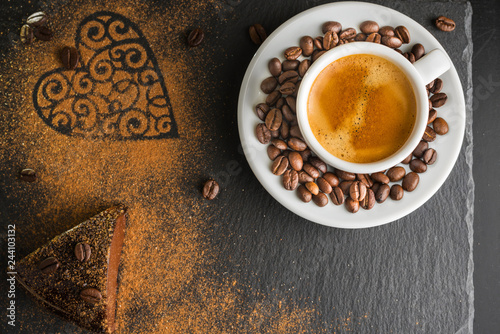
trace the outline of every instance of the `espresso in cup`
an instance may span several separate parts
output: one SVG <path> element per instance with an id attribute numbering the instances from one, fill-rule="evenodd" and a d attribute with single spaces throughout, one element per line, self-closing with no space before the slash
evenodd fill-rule
<path id="1" fill-rule="evenodd" d="M 307 116 L 310 127 L 317 140 L 323 148 L 336 157 L 345 161 L 355 163 L 368 163 L 380 161 L 396 153 L 407 141 L 411 134 L 416 121 L 417 107 L 416 97 L 411 84 L 404 72 L 394 63 L 379 56 L 368 54 L 356 54 L 346 56 L 336 60 L 324 68 L 314 80 L 309 93 L 307 103 Z"/>

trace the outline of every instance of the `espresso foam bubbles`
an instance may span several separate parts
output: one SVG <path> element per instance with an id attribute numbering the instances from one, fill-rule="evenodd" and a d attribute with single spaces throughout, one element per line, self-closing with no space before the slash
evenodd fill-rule
<path id="1" fill-rule="evenodd" d="M 339 158 L 350 162 L 361 163 L 375 162 L 390 156 L 402 147 L 412 132 L 416 116 L 416 99 L 411 84 L 406 76 L 396 65 L 385 59 L 374 55 L 362 54 L 347 56 L 339 59 L 326 67 L 315 80 L 311 88 L 308 99 L 308 117 L 311 129 L 320 144 L 329 152 Z"/>

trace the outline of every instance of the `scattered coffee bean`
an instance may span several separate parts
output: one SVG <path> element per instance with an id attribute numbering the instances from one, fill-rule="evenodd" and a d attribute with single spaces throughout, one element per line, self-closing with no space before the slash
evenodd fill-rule
<path id="1" fill-rule="evenodd" d="M 401 47 L 402 43 L 402 42 L 399 38 L 392 36 L 383 36 L 381 40 L 382 44 L 383 44 L 391 48 L 397 49 L 397 48 Z"/>
<path id="2" fill-rule="evenodd" d="M 309 57 L 312 53 L 314 50 L 314 41 L 312 37 L 310 36 L 304 36 L 300 39 L 299 44 L 299 46 L 302 50 L 302 55 L 306 57 Z"/>
<path id="3" fill-rule="evenodd" d="M 39 27 L 35 27 L 33 32 L 35 37 L 40 40 L 45 41 L 49 41 L 52 39 L 53 35 L 53 33 L 48 27 L 44 26 L 37 26 Z"/>
<path id="4" fill-rule="evenodd" d="M 309 174 L 304 171 L 299 171 L 301 172 L 298 172 L 299 179 L 299 183 L 305 184 L 304 183 L 315 181 L 314 180 L 314 178 L 309 175 Z"/>
<path id="5" fill-rule="evenodd" d="M 320 172 L 325 173 L 327 172 L 327 165 L 324 161 L 317 157 L 312 157 L 309 159 L 309 163 L 318 169 Z"/>
<path id="6" fill-rule="evenodd" d="M 405 26 L 399 26 L 395 28 L 395 36 L 401 40 L 404 44 L 406 44 L 410 43 L 411 37 L 410 39 L 410 34 L 408 30 Z"/>
<path id="7" fill-rule="evenodd" d="M 344 196 L 348 196 L 349 195 L 350 187 L 354 181 L 347 180 L 343 180 L 345 181 L 340 182 L 339 186 L 341 190 L 342 189 Z"/>
<path id="8" fill-rule="evenodd" d="M 388 184 L 390 181 L 388 176 L 381 172 L 371 173 L 371 179 L 377 182 L 384 184 Z"/>
<path id="9" fill-rule="evenodd" d="M 428 147 L 428 142 L 424 141 L 420 141 L 419 143 L 412 153 L 414 157 L 421 158 L 423 154 L 423 153 Z"/>
<path id="10" fill-rule="evenodd" d="M 379 29 L 378 33 L 383 36 L 395 36 L 394 28 L 390 26 L 384 26 Z"/>
<path id="11" fill-rule="evenodd" d="M 199 28 L 194 28 L 189 34 L 187 40 L 188 46 L 193 47 L 199 46 L 202 42 L 204 38 L 204 32 Z"/>
<path id="12" fill-rule="evenodd" d="M 281 150 L 277 148 L 273 145 L 269 145 L 267 148 L 267 153 L 270 160 L 273 160 L 281 154 Z"/>
<path id="13" fill-rule="evenodd" d="M 403 54 L 405 58 L 413 64 L 414 62 L 415 64 L 416 59 L 414 55 L 410 52 L 407 52 Z"/>
<path id="14" fill-rule="evenodd" d="M 383 203 L 388 197 L 391 189 L 389 185 L 387 184 L 381 184 L 375 193 L 375 198 L 378 204 L 379 203 Z"/>
<path id="15" fill-rule="evenodd" d="M 281 61 L 277 58 L 275 57 L 270 60 L 268 64 L 268 68 L 272 76 L 277 77 L 281 74 L 282 70 L 282 66 Z"/>
<path id="16" fill-rule="evenodd" d="M 302 139 L 303 139 L 302 135 L 298 126 L 299 125 L 294 125 L 290 127 L 290 136 L 292 137 L 296 137 Z"/>
<path id="17" fill-rule="evenodd" d="M 294 93 L 296 88 L 296 86 L 294 83 L 290 82 L 286 82 L 281 86 L 279 90 L 282 94 L 286 95 L 290 95 Z"/>
<path id="18" fill-rule="evenodd" d="M 307 148 L 307 144 L 303 141 L 300 139 L 295 137 L 291 137 L 288 141 L 288 146 L 292 149 L 296 151 L 303 151 Z"/>
<path id="19" fill-rule="evenodd" d="M 402 184 L 402 188 L 406 191 L 411 192 L 416 189 L 417 186 L 419 182 L 419 175 L 415 172 L 409 172 L 403 179 Z"/>
<path id="20" fill-rule="evenodd" d="M 62 63 L 65 68 L 69 70 L 75 70 L 79 63 L 79 58 L 80 58 L 78 50 L 74 47 L 70 47 L 66 46 L 62 50 L 60 55 Z"/>
<path id="21" fill-rule="evenodd" d="M 333 204 L 339 206 L 337 205 L 342 205 L 344 202 L 344 194 L 341 188 L 337 186 L 336 186 L 332 188 L 332 192 L 330 193 L 330 197 L 332 201 Z"/>
<path id="22" fill-rule="evenodd" d="M 312 154 L 311 150 L 307 148 L 306 150 L 298 152 L 301 154 L 303 161 L 308 161 L 309 159 L 312 155 Z"/>
<path id="23" fill-rule="evenodd" d="M 278 130 L 281 125 L 282 121 L 282 114 L 281 110 L 280 110 L 276 108 L 270 110 L 266 117 L 265 122 L 266 125 L 268 129 L 272 131 L 277 130 Z"/>
<path id="24" fill-rule="evenodd" d="M 281 109 L 284 105 L 285 107 L 286 102 L 284 97 L 282 97 L 284 96 L 280 97 L 276 103 L 275 107 L 279 109 Z"/>
<path id="25" fill-rule="evenodd" d="M 311 194 L 316 195 L 319 193 L 319 189 L 318 185 L 314 182 L 307 182 L 306 184 L 305 182 L 305 187 L 308 189 Z"/>
<path id="26" fill-rule="evenodd" d="M 295 90 L 291 96 L 296 97 L 300 87 L 302 81 L 298 81 L 296 84 Z"/>
<path id="27" fill-rule="evenodd" d="M 373 208 L 375 204 L 376 200 L 375 199 L 375 194 L 373 190 L 371 189 L 367 189 L 367 191 L 366 195 L 360 203 L 361 207 L 366 210 L 369 210 Z"/>
<path id="28" fill-rule="evenodd" d="M 440 16 L 436 19 L 435 23 L 436 27 L 440 30 L 446 32 L 450 32 L 454 30 L 456 26 L 456 23 L 451 19 L 444 16 Z"/>
<path id="29" fill-rule="evenodd" d="M 357 34 L 356 29 L 352 28 L 348 28 L 339 33 L 339 38 L 343 40 L 354 38 L 356 35 Z"/>
<path id="30" fill-rule="evenodd" d="M 422 158 L 423 162 L 427 164 L 427 165 L 431 165 L 436 161 L 437 157 L 437 153 L 435 149 L 431 148 L 428 148 L 424 153 Z"/>
<path id="31" fill-rule="evenodd" d="M 281 98 L 282 94 L 277 90 L 275 90 L 266 97 L 266 104 L 270 106 L 274 106 L 278 101 Z"/>
<path id="32" fill-rule="evenodd" d="M 316 49 L 321 50 L 323 50 L 323 36 L 317 36 L 313 41 L 313 43 Z M 313 55 L 315 50 L 312 51 L 314 52 L 310 55 Z"/>
<path id="33" fill-rule="evenodd" d="M 27 182 L 35 182 L 37 177 L 36 173 L 33 169 L 29 169 L 28 168 L 21 170 L 21 171 L 19 176 L 20 180 Z"/>
<path id="34" fill-rule="evenodd" d="M 338 186 L 340 182 L 339 178 L 334 174 L 330 172 L 327 172 L 322 175 L 323 179 L 327 181 L 330 185 L 332 188 Z"/>
<path id="35" fill-rule="evenodd" d="M 433 124 L 433 128 L 435 132 L 439 135 L 443 135 L 447 133 L 448 133 L 449 129 L 448 123 L 442 118 L 441 117 L 437 117 L 434 121 Z"/>
<path id="36" fill-rule="evenodd" d="M 81 262 L 85 262 L 89 260 L 91 255 L 91 248 L 89 244 L 80 242 L 76 245 L 74 251 L 76 258 Z"/>
<path id="37" fill-rule="evenodd" d="M 340 178 L 344 180 L 354 181 L 356 178 L 356 174 L 349 172 L 344 171 L 337 169 L 335 169 L 335 174 Z"/>
<path id="38" fill-rule="evenodd" d="M 286 71 L 281 74 L 278 78 L 278 81 L 280 85 L 290 81 L 290 82 L 297 83 L 299 76 L 298 72 L 293 70 L 289 70 L 291 71 Z"/>
<path id="39" fill-rule="evenodd" d="M 429 88 L 430 93 L 435 94 L 440 93 L 443 87 L 443 83 L 442 79 L 438 78 L 433 81 L 433 85 Z"/>
<path id="40" fill-rule="evenodd" d="M 80 292 L 80 297 L 86 302 L 90 304 L 96 304 L 100 302 L 102 298 L 100 291 L 94 288 L 86 288 Z"/>
<path id="41" fill-rule="evenodd" d="M 211 179 L 207 181 L 206 181 L 203 187 L 202 192 L 203 197 L 209 200 L 212 200 L 218 195 L 219 191 L 219 187 L 218 183 L 215 180 Z"/>
<path id="42" fill-rule="evenodd" d="M 404 194 L 404 191 L 401 185 L 397 184 L 395 184 L 391 187 L 390 192 L 390 196 L 392 200 L 398 201 L 402 199 Z"/>
<path id="43" fill-rule="evenodd" d="M 338 34 L 332 31 L 328 31 L 323 38 L 323 49 L 325 50 L 329 50 L 333 48 L 338 44 L 339 40 Z"/>
<path id="44" fill-rule="evenodd" d="M 355 37 L 355 41 L 365 41 L 367 37 L 367 35 L 363 33 L 358 33 Z"/>
<path id="45" fill-rule="evenodd" d="M 406 171 L 403 167 L 399 166 L 396 166 L 389 169 L 386 174 L 391 182 L 395 182 L 399 181 L 405 176 L 406 172 Z"/>
<path id="46" fill-rule="evenodd" d="M 295 97 L 291 96 L 287 96 L 285 99 L 287 105 L 289 106 L 293 113 L 296 113 L 296 101 Z"/>
<path id="47" fill-rule="evenodd" d="M 34 34 L 33 29 L 30 25 L 26 24 L 21 27 L 20 35 L 20 39 L 22 43 L 28 45 L 32 43 L 34 39 Z"/>
<path id="48" fill-rule="evenodd" d="M 340 33 L 342 29 L 342 25 L 338 22 L 334 21 L 327 21 L 329 22 L 325 22 L 322 26 L 322 30 L 323 34 L 327 33 L 328 31 L 332 31 L 338 34 Z"/>
<path id="49" fill-rule="evenodd" d="M 287 105 L 283 105 L 282 110 L 282 115 L 288 122 L 292 122 L 296 121 L 296 115 L 292 112 L 291 108 Z M 286 83 L 285 85 L 292 84 L 290 85 L 295 85 L 292 83 Z"/>
<path id="50" fill-rule="evenodd" d="M 409 166 L 412 171 L 416 173 L 422 173 L 426 171 L 427 170 L 427 166 L 422 160 L 418 159 L 414 159 L 410 162 Z"/>
<path id="51" fill-rule="evenodd" d="M 299 182 L 298 181 L 298 174 L 296 170 L 292 169 L 287 169 L 284 174 L 282 179 L 284 187 L 287 190 L 295 190 L 297 187 Z"/>
<path id="52" fill-rule="evenodd" d="M 317 184 L 319 188 L 322 192 L 326 194 L 330 194 L 332 190 L 332 187 L 328 181 L 322 177 L 318 177 L 318 178 L 316 181 Z"/>
<path id="53" fill-rule="evenodd" d="M 270 131 L 264 123 L 261 123 L 257 125 L 256 130 L 256 135 L 259 142 L 263 144 L 268 144 L 271 140 L 271 133 Z"/>
<path id="54" fill-rule="evenodd" d="M 281 150 L 286 150 L 288 147 L 286 142 L 280 139 L 276 138 L 275 138 L 271 140 L 272 145 L 273 145 L 277 148 Z"/>
<path id="55" fill-rule="evenodd" d="M 273 138 L 277 138 L 281 135 L 280 134 L 279 130 L 273 130 L 271 131 L 270 131 L 272 139 Z"/>
<path id="56" fill-rule="evenodd" d="M 423 136 L 422 139 L 428 142 L 433 142 L 436 138 L 436 133 L 431 127 L 427 126 L 426 128 Z"/>
<path id="57" fill-rule="evenodd" d="M 308 59 L 304 59 L 300 64 L 298 68 L 298 72 L 301 77 L 304 77 L 305 73 L 306 73 L 310 66 L 310 60 Z"/>
<path id="58" fill-rule="evenodd" d="M 302 52 L 302 50 L 301 48 L 297 46 L 293 46 L 286 49 L 284 53 L 285 58 L 289 60 L 294 60 L 301 56 Z"/>
<path id="59" fill-rule="evenodd" d="M 263 80 L 260 86 L 260 88 L 264 93 L 269 94 L 275 90 L 278 84 L 278 83 L 275 77 L 271 76 Z"/>
<path id="60" fill-rule="evenodd" d="M 436 118 L 437 116 L 437 112 L 436 110 L 432 108 L 429 112 L 429 115 L 427 124 L 429 124 L 433 122 Z"/>
<path id="61" fill-rule="evenodd" d="M 311 62 L 314 62 L 315 61 L 327 51 L 324 50 L 320 51 L 316 50 L 313 53 L 313 54 L 311 58 Z M 317 51 L 319 52 L 316 52 Z"/>
<path id="62" fill-rule="evenodd" d="M 359 211 L 359 208 L 360 206 L 358 201 L 354 200 L 351 198 L 347 198 L 345 201 L 345 206 L 348 211 L 348 212 L 355 213 Z"/>
<path id="63" fill-rule="evenodd" d="M 60 262 L 54 257 L 48 257 L 39 263 L 38 268 L 41 272 L 45 274 L 49 274 L 55 272 L 60 266 Z"/>
<path id="64" fill-rule="evenodd" d="M 418 43 L 412 47 L 411 52 L 412 53 L 414 54 L 416 60 L 418 60 L 423 57 L 425 53 L 425 49 L 422 44 Z"/>
<path id="65" fill-rule="evenodd" d="M 411 152 L 401 163 L 404 164 L 409 164 L 409 163 L 411 160 L 413 156 Z"/>
<path id="66" fill-rule="evenodd" d="M 264 121 L 266 116 L 270 109 L 270 108 L 267 104 L 263 103 L 260 103 L 256 105 L 255 110 L 256 114 L 259 118 L 260 120 Z"/>
<path id="67" fill-rule="evenodd" d="M 374 183 L 370 175 L 371 174 L 357 174 L 357 179 L 362 183 L 368 188 L 372 187 Z"/>
<path id="68" fill-rule="evenodd" d="M 372 34 L 370 33 L 375 33 L 379 31 L 379 26 L 375 21 L 371 21 L 369 20 L 361 23 L 360 28 L 361 32 L 366 34 L 367 35 Z"/>
<path id="69" fill-rule="evenodd" d="M 293 169 L 297 171 L 301 171 L 303 167 L 303 161 L 302 157 L 299 152 L 293 151 L 291 153 L 290 151 L 289 157 L 288 157 L 290 165 Z"/>
<path id="70" fill-rule="evenodd" d="M 359 181 L 354 181 L 351 185 L 349 189 L 349 194 L 352 199 L 357 201 L 361 201 L 366 195 L 367 188 L 364 184 Z"/>
<path id="71" fill-rule="evenodd" d="M 273 174 L 277 175 L 281 175 L 288 169 L 289 163 L 288 158 L 284 157 L 286 156 L 280 155 L 282 156 L 278 156 L 273 162 L 271 169 Z"/>
<path id="72" fill-rule="evenodd" d="M 382 36 L 379 34 L 375 32 L 367 36 L 366 41 L 369 42 L 380 44 L 382 41 Z"/>
<path id="73" fill-rule="evenodd" d="M 304 171 L 308 174 L 314 179 L 318 178 L 320 175 L 320 174 L 317 168 L 316 168 L 312 165 L 309 163 L 304 163 L 303 168 Z"/>
<path id="74" fill-rule="evenodd" d="M 313 195 L 312 199 L 315 204 L 320 207 L 323 207 L 327 205 L 328 203 L 328 198 L 326 194 L 322 192 L 317 193 L 319 194 Z"/>
<path id="75" fill-rule="evenodd" d="M 310 202 L 312 198 L 312 196 L 311 192 L 309 192 L 305 186 L 301 184 L 301 185 L 298 186 L 297 191 L 297 192 L 299 199 L 306 203 Z"/>
<path id="76" fill-rule="evenodd" d="M 433 108 L 438 108 L 442 106 L 446 103 L 447 99 L 447 97 L 446 93 L 445 93 L 439 92 L 441 93 L 434 94 L 430 99 L 432 103 Z"/>
<path id="77" fill-rule="evenodd" d="M 254 44 L 258 45 L 262 44 L 267 37 L 267 34 L 265 30 L 261 24 L 255 24 L 249 27 L 249 34 L 251 39 Z"/>
<path id="78" fill-rule="evenodd" d="M 428 106 L 429 110 L 429 111 L 433 108 L 432 103 L 433 102 L 429 99 L 431 98 L 428 99 L 429 103 L 429 108 Z"/>
<path id="79" fill-rule="evenodd" d="M 48 15 L 44 12 L 40 11 L 32 14 L 27 18 L 26 23 L 31 26 L 34 27 L 42 26 L 46 24 L 48 20 Z"/>
<path id="80" fill-rule="evenodd" d="M 281 125 L 279 130 L 280 134 L 281 137 L 286 140 L 287 138 L 288 140 L 289 136 L 290 127 L 288 123 L 289 122 L 283 121 Z"/>

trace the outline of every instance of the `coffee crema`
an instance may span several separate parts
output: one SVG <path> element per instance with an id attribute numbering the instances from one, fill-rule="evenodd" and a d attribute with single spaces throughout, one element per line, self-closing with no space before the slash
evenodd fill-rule
<path id="1" fill-rule="evenodd" d="M 368 163 L 382 160 L 397 152 L 405 143 L 412 132 L 416 119 L 417 106 L 414 92 L 410 82 L 404 72 L 394 64 L 382 57 L 366 54 L 358 54 L 344 57 L 335 61 L 322 70 L 314 82 L 309 93 L 307 106 L 309 123 L 312 131 L 319 143 L 331 154 L 345 161 L 356 163 Z"/>

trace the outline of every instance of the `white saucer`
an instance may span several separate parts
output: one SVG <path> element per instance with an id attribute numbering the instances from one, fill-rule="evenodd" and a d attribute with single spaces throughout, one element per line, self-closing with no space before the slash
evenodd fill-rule
<path id="1" fill-rule="evenodd" d="M 420 175 L 420 183 L 414 192 L 405 192 L 403 199 L 395 202 L 389 198 L 382 204 L 376 204 L 372 210 L 360 210 L 356 214 L 349 213 L 344 206 L 336 206 L 331 203 L 321 208 L 312 203 L 303 203 L 297 196 L 297 191 L 286 191 L 282 184 L 282 178 L 271 173 L 270 169 L 271 163 L 267 155 L 267 146 L 260 143 L 256 138 L 255 129 L 260 120 L 255 113 L 254 106 L 265 101 L 266 95 L 260 89 L 260 82 L 270 76 L 267 63 L 273 56 L 283 60 L 283 52 L 288 47 L 298 45 L 300 38 L 305 35 L 314 37 L 322 35 L 321 26 L 325 21 L 339 21 L 344 28 L 353 27 L 359 31 L 359 24 L 366 20 L 374 20 L 381 26 L 387 25 L 392 26 L 404 25 L 409 29 L 412 43 L 401 48 L 403 52 L 408 51 L 414 43 L 421 43 L 427 51 L 437 48 L 444 50 L 440 43 L 422 26 L 407 16 L 384 6 L 359 2 L 338 2 L 312 8 L 291 18 L 274 31 L 259 48 L 248 67 L 240 91 L 238 106 L 238 126 L 243 150 L 251 168 L 262 185 L 281 204 L 298 215 L 313 222 L 333 227 L 344 228 L 365 228 L 377 226 L 391 222 L 407 215 L 421 206 L 440 188 L 453 168 L 460 151 L 464 135 L 465 125 L 465 103 L 461 83 L 454 66 L 440 77 L 444 82 L 443 90 L 448 96 L 447 104 L 437 110 L 439 116 L 444 118 L 449 124 L 449 131 L 445 136 L 440 136 L 428 146 L 437 150 L 438 159 L 426 172 Z"/>

